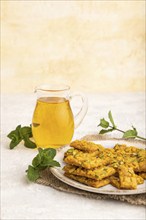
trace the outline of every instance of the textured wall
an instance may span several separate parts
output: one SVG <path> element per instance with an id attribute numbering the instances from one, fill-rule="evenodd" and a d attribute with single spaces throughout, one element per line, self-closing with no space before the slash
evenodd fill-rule
<path id="1" fill-rule="evenodd" d="M 145 1 L 137 0 L 97 1 L 46 1 L 38 0 L 16 1 L 1 0 L 2 12 L 1 16 L 2 44 L 2 92 L 31 92 L 34 86 L 40 84 L 55 81 L 65 82 L 71 85 L 75 89 L 94 92 L 123 91 L 144 91 L 144 79 L 145 75 L 144 64 L 144 42 L 144 24 L 145 10 L 144 12 Z"/>

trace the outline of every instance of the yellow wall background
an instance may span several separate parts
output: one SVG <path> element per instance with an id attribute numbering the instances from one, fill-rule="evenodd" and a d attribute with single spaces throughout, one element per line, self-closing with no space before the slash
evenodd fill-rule
<path id="1" fill-rule="evenodd" d="M 2 93 L 10 93 L 32 92 L 33 88 L 38 84 L 54 82 L 56 81 L 68 83 L 75 89 L 82 90 L 88 92 L 110 92 L 133 91 L 144 91 L 145 87 L 144 83 L 145 79 L 145 46 L 144 48 L 145 40 L 145 19 L 145 1 L 139 0 L 135 1 L 129 0 L 120 0 L 114 1 L 110 0 L 104 1 L 100 0 L 94 1 L 57 1 L 29 0 L 25 1 L 21 0 L 1 0 L 1 29 L 2 41 L 1 45 L 2 53 L 1 59 L 2 63 Z"/>

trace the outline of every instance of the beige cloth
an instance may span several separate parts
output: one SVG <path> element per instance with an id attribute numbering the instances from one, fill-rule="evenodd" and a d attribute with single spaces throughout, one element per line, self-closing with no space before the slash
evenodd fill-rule
<path id="1" fill-rule="evenodd" d="M 146 193 L 142 194 L 130 195 L 112 195 L 100 194 L 89 192 L 75 188 L 64 183 L 58 179 L 51 173 L 49 169 L 45 170 L 41 173 L 41 178 L 39 178 L 36 182 L 43 185 L 49 186 L 56 189 L 64 192 L 76 194 L 78 195 L 88 197 L 86 198 L 101 200 L 108 199 L 112 199 L 130 203 L 136 205 L 146 205 Z M 104 140 L 108 139 L 113 140 L 113 138 L 109 138 L 108 136 L 94 135 L 89 135 L 84 137 L 81 139 L 90 140 Z M 139 142 L 144 143 L 144 142 L 140 140 L 136 140 L 133 142 L 137 143 Z M 118 139 L 114 138 L 117 140 L 120 140 Z"/>

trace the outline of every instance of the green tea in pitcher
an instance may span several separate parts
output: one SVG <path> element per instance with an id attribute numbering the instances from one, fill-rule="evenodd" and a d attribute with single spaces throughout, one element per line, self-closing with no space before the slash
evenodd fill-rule
<path id="1" fill-rule="evenodd" d="M 64 145 L 69 144 L 72 138 L 74 131 L 74 120 L 72 111 L 70 105 L 69 101 L 67 99 L 59 97 L 40 97 L 37 101 L 37 103 L 34 111 L 32 123 L 32 131 L 34 140 L 38 147 L 44 147 L 42 148 L 54 146 L 52 147 L 58 147 Z"/>

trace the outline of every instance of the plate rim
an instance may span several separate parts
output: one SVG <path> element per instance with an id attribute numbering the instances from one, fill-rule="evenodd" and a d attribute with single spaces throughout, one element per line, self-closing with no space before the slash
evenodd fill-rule
<path id="1" fill-rule="evenodd" d="M 143 189 L 128 190 L 124 190 L 116 189 L 116 191 L 112 190 L 105 189 L 104 191 L 103 187 L 99 188 L 96 188 L 89 186 L 83 184 L 69 178 L 63 175 L 60 171 L 61 167 L 57 168 L 58 167 L 50 167 L 50 170 L 53 175 L 62 182 L 63 182 L 68 185 L 78 189 L 83 190 L 94 193 L 104 194 L 119 195 L 133 195 L 146 193 L 146 187 L 142 188 Z M 121 141 L 130 143 L 131 142 L 138 142 L 133 140 L 129 140 L 114 138 L 109 139 L 91 140 L 89 141 L 95 143 L 100 142 L 107 141 L 105 142 L 112 141 Z M 62 153 L 62 149 L 63 150 L 68 147 L 71 147 L 68 145 L 62 147 L 57 149 L 57 154 Z M 144 145 L 142 146 L 145 147 L 145 143 L 143 142 L 139 142 L 140 145 Z M 146 186 L 146 179 L 143 184 Z"/>

